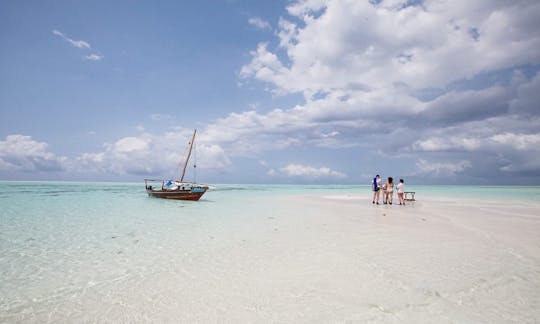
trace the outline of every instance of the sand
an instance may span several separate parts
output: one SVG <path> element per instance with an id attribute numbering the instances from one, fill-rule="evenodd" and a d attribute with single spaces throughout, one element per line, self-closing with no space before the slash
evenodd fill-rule
<path id="1" fill-rule="evenodd" d="M 373 206 L 367 197 L 347 196 L 303 197 L 297 201 L 319 211 L 311 221 L 309 229 L 303 226 L 296 227 L 296 237 L 307 235 L 295 243 L 305 243 L 306 251 L 296 250 L 292 259 L 301 260 L 294 269 L 309 269 L 306 274 L 313 284 L 312 293 L 303 296 L 300 303 L 310 304 L 307 300 L 319 296 L 322 306 L 312 307 L 311 320 L 318 321 L 417 322 L 533 323 L 540 321 L 540 209 L 537 203 L 512 203 L 501 201 L 483 201 L 444 199 L 421 201 L 406 206 L 392 205 Z M 309 230 L 318 232 L 308 236 Z M 289 271 L 287 276 L 296 271 Z"/>
<path id="2" fill-rule="evenodd" d="M 189 264 L 174 269 L 175 273 L 162 273 L 163 277 L 146 282 L 145 291 L 154 291 L 151 300 L 162 312 L 146 312 L 153 320 L 194 322 L 367 323 L 532 323 L 540 321 L 540 222 L 538 205 L 510 205 L 503 202 L 486 201 L 482 203 L 447 200 L 419 201 L 413 205 L 372 206 L 368 198 L 353 196 L 301 196 L 273 201 L 274 208 L 255 211 L 259 217 L 246 219 L 233 233 L 214 232 L 217 242 L 212 251 Z"/>

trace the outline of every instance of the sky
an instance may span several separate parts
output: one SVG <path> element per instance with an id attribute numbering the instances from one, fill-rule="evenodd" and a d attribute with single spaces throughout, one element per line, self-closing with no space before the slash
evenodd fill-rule
<path id="1" fill-rule="evenodd" d="M 403 179 L 410 184 L 540 185 L 540 1 L 456 0 L 302 0 L 278 1 L 229 0 L 217 1 L 25 1 L 7 0 L 0 3 L 0 180 L 141 181 L 145 178 L 178 178 L 192 131 L 197 129 L 194 158 L 188 169 L 188 180 L 210 183 L 368 184 L 375 174 Z"/>

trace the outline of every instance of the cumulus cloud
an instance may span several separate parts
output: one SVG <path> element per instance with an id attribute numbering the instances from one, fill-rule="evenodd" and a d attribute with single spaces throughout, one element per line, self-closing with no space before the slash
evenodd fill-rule
<path id="1" fill-rule="evenodd" d="M 112 150 L 119 153 L 130 153 L 140 151 L 147 151 L 152 140 L 148 138 L 126 137 L 119 140 L 112 145 Z"/>
<path id="2" fill-rule="evenodd" d="M 271 26 L 269 22 L 266 21 L 259 17 L 251 17 L 253 18 L 249 18 L 248 22 L 249 24 L 254 26 L 259 29 L 264 30 L 271 30 Z"/>
<path id="3" fill-rule="evenodd" d="M 452 163 L 430 162 L 423 159 L 417 160 L 418 175 L 427 175 L 433 177 L 451 177 L 455 176 L 460 173 L 464 172 L 464 170 L 471 167 L 470 161 L 465 160 L 457 161 Z"/>
<path id="4" fill-rule="evenodd" d="M 517 97 L 524 102 L 526 98 L 525 93 L 520 91 L 536 81 L 536 77 L 531 80 L 526 79 L 507 87 L 495 86 L 477 90 L 453 90 L 431 101 L 425 102 L 405 96 L 402 102 L 409 105 L 400 110 L 400 103 L 387 102 L 384 98 L 373 104 L 363 103 L 367 99 L 356 96 L 342 96 L 341 91 L 335 91 L 320 99 L 308 101 L 304 104 L 287 109 L 276 109 L 266 112 L 248 111 L 241 113 L 233 113 L 208 125 L 202 135 L 207 141 L 217 143 L 232 156 L 255 156 L 266 151 L 278 151 L 294 147 L 329 147 L 336 148 L 357 147 L 394 156 L 400 154 L 405 157 L 420 156 L 429 161 L 438 158 L 432 154 L 440 152 L 468 153 L 471 164 L 481 160 L 477 156 L 491 156 L 496 161 L 493 172 L 511 170 L 507 166 L 511 163 L 513 172 L 519 172 L 522 160 L 530 160 L 538 151 L 535 147 L 536 139 L 540 134 L 540 118 L 531 114 L 534 109 L 527 109 L 527 115 L 519 115 L 510 111 L 509 104 Z M 443 164 L 454 160 L 459 164 L 462 160 L 449 156 L 444 156 Z M 535 165 L 529 163 L 521 169 L 529 171 Z M 428 173 L 434 176 L 450 173 L 441 171 Z M 476 168 L 464 168 L 463 172 L 475 172 Z"/>
<path id="5" fill-rule="evenodd" d="M 294 20 L 282 20 L 279 33 L 281 47 L 275 50 L 285 50 L 287 60 L 282 60 L 262 42 L 252 54 L 252 61 L 242 69 L 242 75 L 272 83 L 281 93 L 302 92 L 308 89 L 312 92 L 354 88 L 359 84 L 369 88 L 388 88 L 391 84 L 401 83 L 416 89 L 431 87 L 444 87 L 450 82 L 470 77 L 487 70 L 501 69 L 524 64 L 540 62 L 540 39 L 534 31 L 539 27 L 534 17 L 540 13 L 540 6 L 535 1 L 508 2 L 478 1 L 473 4 L 463 1 L 452 2 L 426 1 L 414 5 L 409 1 L 384 1 L 376 2 L 345 0 L 327 1 L 298 1 L 289 6 L 289 12 L 295 16 Z M 471 37 L 471 29 L 477 32 Z"/>
<path id="6" fill-rule="evenodd" d="M 514 148 L 523 151 L 540 150 L 540 134 L 523 134 L 505 133 L 495 135 L 490 138 L 492 140 L 496 143 Z"/>
<path id="7" fill-rule="evenodd" d="M 208 125 L 206 136 L 227 148 L 228 143 L 242 142 L 243 154 L 256 154 L 262 150 L 279 150 L 293 146 L 336 147 L 357 147 L 378 153 L 417 160 L 414 173 L 437 176 L 480 171 L 481 167 L 473 166 L 484 158 L 492 161 L 492 173 L 534 169 L 538 164 L 523 162 L 534 161 L 536 139 L 540 132 L 539 86 L 540 40 L 537 31 L 540 25 L 534 17 L 540 15 L 540 4 L 534 1 L 505 2 L 501 1 L 477 1 L 473 4 L 465 1 L 401 1 L 304 0 L 292 2 L 287 8 L 290 17 L 280 18 L 277 33 L 277 42 L 263 40 L 250 52 L 251 60 L 241 68 L 240 77 L 245 80 L 262 82 L 263 86 L 278 95 L 302 94 L 305 102 L 292 107 L 278 108 L 265 112 L 249 111 L 231 114 Z"/>
<path id="8" fill-rule="evenodd" d="M 7 171 L 37 172 L 44 171 L 61 171 L 66 169 L 67 157 L 56 156 L 54 153 L 47 151 L 48 144 L 44 142 L 40 142 L 33 140 L 31 136 L 19 135 L 8 135 L 4 141 L 0 141 L 0 170 Z"/>
<path id="9" fill-rule="evenodd" d="M 464 149 L 467 150 L 472 150 L 477 149 L 480 145 L 479 141 L 475 138 L 453 137 L 451 138 L 431 138 L 417 141 L 413 144 L 413 148 L 418 151 L 435 151 L 458 150 Z"/>
<path id="10" fill-rule="evenodd" d="M 131 136 L 122 138 L 113 143 L 104 144 L 104 151 L 81 154 L 77 159 L 80 171 L 90 171 L 100 173 L 109 173 L 123 175 L 128 174 L 146 176 L 177 176 L 180 167 L 187 155 L 187 148 L 183 152 L 181 143 L 187 143 L 191 137 L 191 131 L 184 130 L 179 132 L 169 132 L 162 134 L 145 133 L 138 136 Z M 219 145 L 197 141 L 195 145 L 196 153 L 190 163 L 192 167 L 196 158 L 197 168 L 207 171 L 225 172 L 229 170 L 232 164 L 226 153 Z"/>

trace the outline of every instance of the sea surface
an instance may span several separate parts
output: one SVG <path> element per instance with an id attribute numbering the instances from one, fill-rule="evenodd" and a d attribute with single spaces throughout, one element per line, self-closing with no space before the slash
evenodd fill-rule
<path id="1" fill-rule="evenodd" d="M 280 203 L 280 197 L 320 195 L 366 196 L 359 203 L 370 203 L 370 186 L 336 185 L 220 185 L 206 193 L 199 202 L 165 200 L 148 197 L 142 183 L 5 182 L 0 182 L 0 323 L 49 322 L 122 322 L 173 321 L 180 318 L 183 322 L 203 321 L 207 319 L 220 320 L 220 314 L 232 314 L 218 307 L 207 318 L 203 316 L 205 301 L 223 298 L 234 298 L 234 281 L 227 289 L 219 286 L 221 272 L 214 270 L 233 265 L 223 257 L 231 251 L 237 251 L 250 242 L 257 242 L 262 247 L 270 245 L 266 233 L 279 230 L 271 223 L 276 215 L 294 215 L 294 204 L 288 202 Z M 540 187 L 491 186 L 417 186 L 407 186 L 407 191 L 416 191 L 416 199 L 479 200 L 508 201 L 519 204 L 540 203 Z M 239 278 L 244 274 L 265 274 L 261 268 L 235 268 Z M 259 264 L 257 251 L 240 261 L 255 265 Z M 217 296 L 215 291 L 232 291 L 233 296 Z M 318 213 L 314 208 L 295 211 L 299 213 Z M 210 283 L 196 282 L 201 279 L 211 278 Z M 239 315 L 238 320 L 253 320 L 261 318 L 244 318 Z M 204 317 L 190 317 L 190 311 L 194 314 Z M 272 320 L 272 313 L 263 319 Z M 221 318 L 225 323 L 232 318 Z M 241 296 L 236 296 L 242 304 Z"/>

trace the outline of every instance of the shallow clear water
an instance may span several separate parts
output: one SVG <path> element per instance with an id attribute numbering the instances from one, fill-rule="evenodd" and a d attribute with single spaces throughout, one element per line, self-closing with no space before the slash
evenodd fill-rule
<path id="1" fill-rule="evenodd" d="M 311 195 L 365 195 L 368 202 L 371 194 L 368 186 L 217 185 L 217 189 L 207 192 L 200 202 L 171 201 L 147 197 L 142 183 L 66 183 L 44 182 L 0 182 L 0 322 L 95 321 L 109 320 L 138 321 L 157 319 L 168 321 L 181 318 L 185 321 L 204 321 L 205 317 L 191 317 L 179 314 L 178 309 L 200 313 L 205 301 L 223 298 L 238 298 L 238 304 L 249 304 L 249 296 L 234 296 L 235 280 L 242 281 L 242 275 L 265 274 L 267 269 L 258 269 L 257 264 L 266 267 L 273 261 L 260 260 L 261 256 L 270 256 L 282 247 L 272 240 L 271 234 L 278 231 L 275 216 L 318 215 L 317 206 L 300 209 L 290 201 L 275 198 Z M 417 191 L 417 200 L 434 198 L 508 200 L 515 202 L 540 201 L 540 187 L 412 186 L 408 186 L 407 191 Z M 298 224 L 287 220 L 292 233 L 284 239 L 294 246 L 294 229 L 307 219 L 298 217 Z M 220 278 L 226 274 L 231 283 L 229 288 L 219 287 Z M 218 296 L 223 290 L 232 291 L 233 296 Z M 238 320 L 255 320 L 261 318 L 237 317 Z M 207 318 L 220 320 L 219 313 Z M 178 292 L 190 289 L 190 296 Z M 232 313 L 223 311 L 229 320 Z M 270 313 L 264 319 L 273 320 Z M 243 255 L 244 248 L 252 251 Z M 249 248 L 250 243 L 259 248 Z"/>

